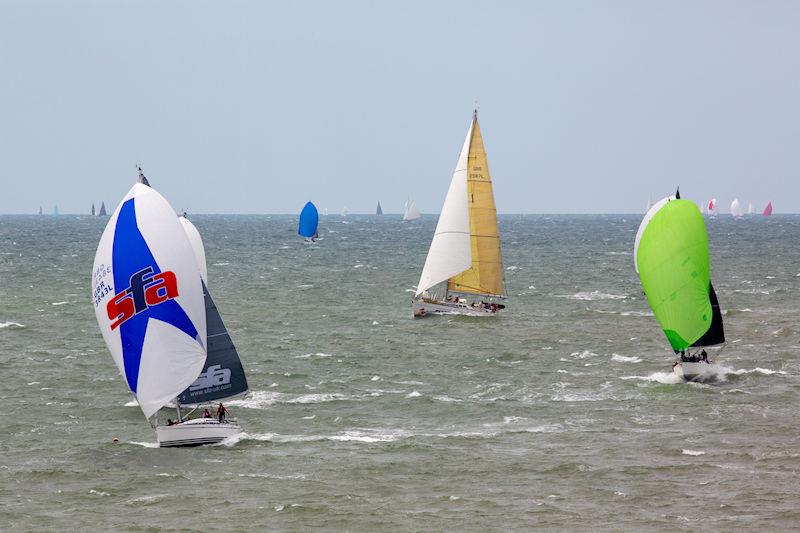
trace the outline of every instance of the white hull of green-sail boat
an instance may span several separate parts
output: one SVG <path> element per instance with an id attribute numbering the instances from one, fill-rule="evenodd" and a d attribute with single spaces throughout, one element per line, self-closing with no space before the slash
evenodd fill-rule
<path id="1" fill-rule="evenodd" d="M 672 367 L 674 373 L 686 381 L 695 381 L 699 382 L 710 381 L 717 378 L 719 367 L 718 363 L 706 362 L 679 362 Z"/>
<path id="2" fill-rule="evenodd" d="M 465 303 L 447 302 L 442 302 L 425 299 L 413 300 L 413 317 L 418 318 L 433 315 L 445 315 L 482 316 L 495 316 L 499 313 L 500 309 L 489 309 Z"/>
<path id="3" fill-rule="evenodd" d="M 241 433 L 241 428 L 236 424 L 225 422 L 220 423 L 216 418 L 199 418 L 185 421 L 179 424 L 160 426 L 156 427 L 157 440 L 160 447 L 196 446 L 210 444 L 215 444 Z"/>

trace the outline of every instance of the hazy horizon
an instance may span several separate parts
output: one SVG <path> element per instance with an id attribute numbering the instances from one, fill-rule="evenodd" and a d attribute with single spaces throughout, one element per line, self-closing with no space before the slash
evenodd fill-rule
<path id="1" fill-rule="evenodd" d="M 0 84 L 2 156 L 0 214 L 50 213 L 56 203 L 62 213 L 88 214 L 92 202 L 113 209 L 135 181 L 137 164 L 177 210 L 193 213 L 296 213 L 309 200 L 330 211 L 373 212 L 379 199 L 386 213 L 399 213 L 407 197 L 415 198 L 422 213 L 439 213 L 476 100 L 499 213 L 642 213 L 647 203 L 681 190 L 685 197 L 702 202 L 715 195 L 724 214 L 734 197 L 760 211 L 770 199 L 779 213 L 800 212 L 800 98 L 800 31 L 800 3 L 699 1 L 694 3 L 615 1 L 597 3 L 507 2 L 489 6 L 477 2 L 333 3 L 322 2 L 72 2 L 12 0 L 4 3 L 0 42 L 6 52 L 0 59 L 5 83 Z"/>

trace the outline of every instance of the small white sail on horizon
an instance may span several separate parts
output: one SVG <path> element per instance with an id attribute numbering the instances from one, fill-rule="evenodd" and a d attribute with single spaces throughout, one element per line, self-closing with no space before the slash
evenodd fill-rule
<path id="1" fill-rule="evenodd" d="M 749 202 L 748 205 L 747 213 L 748 215 L 756 213 L 755 212 L 752 202 Z"/>
<path id="2" fill-rule="evenodd" d="M 732 202 L 730 206 L 730 211 L 732 215 L 733 216 L 738 218 L 739 217 L 743 216 L 743 212 L 739 202 L 738 198 L 735 198 Z"/>
<path id="3" fill-rule="evenodd" d="M 409 221 L 418 219 L 422 216 L 418 209 L 414 200 L 409 198 L 406 202 L 405 207 L 403 219 L 405 221 Z"/>

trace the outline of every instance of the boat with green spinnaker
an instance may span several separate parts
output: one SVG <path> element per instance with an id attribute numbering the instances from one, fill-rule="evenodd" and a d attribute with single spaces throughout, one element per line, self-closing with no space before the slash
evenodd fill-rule
<path id="1" fill-rule="evenodd" d="M 647 212 L 637 232 L 634 247 L 634 263 L 649 304 L 675 354 L 681 356 L 673 366 L 673 371 L 688 381 L 704 381 L 716 375 L 718 365 L 708 360 L 706 348 L 722 346 L 725 340 L 722 316 L 716 294 L 710 280 L 710 263 L 707 232 L 703 217 L 695 202 L 680 199 L 680 192 L 659 201 Z"/>

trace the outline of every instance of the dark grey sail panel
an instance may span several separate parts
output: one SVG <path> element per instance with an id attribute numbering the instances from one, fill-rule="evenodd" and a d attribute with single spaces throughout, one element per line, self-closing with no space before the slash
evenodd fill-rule
<path id="1" fill-rule="evenodd" d="M 707 347 L 721 344 L 725 342 L 724 330 L 722 316 L 717 296 L 711 284 L 709 290 L 709 296 L 712 309 L 712 323 L 707 332 L 697 341 L 691 347 Z"/>
<path id="2" fill-rule="evenodd" d="M 248 385 L 243 367 L 237 351 L 224 324 L 217 308 L 204 282 L 203 283 L 206 310 L 207 328 L 207 359 L 202 372 L 195 382 L 179 395 L 179 401 L 183 404 L 196 404 L 222 400 L 245 393 L 248 389 Z"/>

